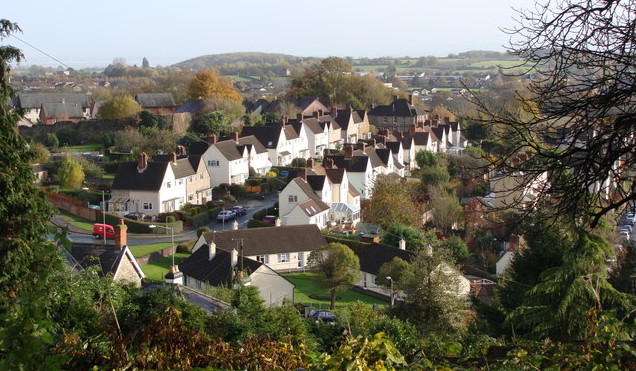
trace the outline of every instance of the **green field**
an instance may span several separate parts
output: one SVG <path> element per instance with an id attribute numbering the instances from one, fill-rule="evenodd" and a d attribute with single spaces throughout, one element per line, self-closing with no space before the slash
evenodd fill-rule
<path id="1" fill-rule="evenodd" d="M 153 281 L 158 281 L 163 282 L 165 274 L 168 273 L 170 265 L 172 265 L 172 256 L 168 256 L 160 259 L 152 263 L 146 264 L 141 266 L 142 269 L 148 280 Z M 177 265 L 191 254 L 185 253 L 177 253 L 174 255 L 175 263 Z"/>
<path id="2" fill-rule="evenodd" d="M 147 245 L 129 246 L 129 248 L 133 254 L 134 257 L 139 257 L 144 256 L 171 246 L 171 242 L 165 242 L 161 243 Z"/>
<path id="3" fill-rule="evenodd" d="M 98 143 L 94 143 L 96 144 L 87 144 L 74 146 L 66 147 L 64 148 L 68 151 L 81 152 L 89 152 L 98 151 L 102 149 L 102 144 Z"/>
<path id="4" fill-rule="evenodd" d="M 296 285 L 294 297 L 294 302 L 309 305 L 318 308 L 329 308 L 329 300 L 319 300 L 311 298 L 310 295 L 315 295 L 328 297 L 328 290 L 322 287 L 317 273 L 292 273 L 282 275 L 287 279 Z M 387 302 L 350 290 L 344 290 L 337 293 L 336 308 L 343 308 L 355 301 L 361 301 L 371 308 L 374 304 L 380 307 L 384 307 L 389 306 Z"/>
<path id="5" fill-rule="evenodd" d="M 519 66 L 521 62 L 516 60 L 493 60 L 491 61 L 484 61 L 472 63 L 469 65 L 472 67 L 478 67 L 495 68 L 502 67 L 506 68 L 515 67 Z"/>

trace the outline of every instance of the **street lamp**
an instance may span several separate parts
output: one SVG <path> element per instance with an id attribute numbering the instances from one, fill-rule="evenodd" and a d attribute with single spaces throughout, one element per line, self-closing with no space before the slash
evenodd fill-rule
<path id="1" fill-rule="evenodd" d="M 394 304 L 394 299 L 393 284 L 393 280 L 391 276 L 387 276 L 386 279 L 390 281 L 390 305 L 393 306 Z"/>
<path id="2" fill-rule="evenodd" d="M 176 250 L 174 242 L 174 228 L 166 226 L 156 225 L 152 224 L 148 227 L 152 229 L 159 228 L 163 228 L 167 230 L 170 230 L 171 234 L 171 241 L 173 250 L 172 257 L 172 266 L 176 266 L 175 265 L 174 257 Z"/>
<path id="3" fill-rule="evenodd" d="M 105 192 L 106 191 L 102 190 L 102 203 L 100 208 L 102 213 L 103 221 L 103 241 L 105 245 L 106 243 L 106 229 L 105 224 L 106 226 L 105 217 L 105 209 L 106 205 L 105 200 Z M 87 191 L 89 191 L 89 187 L 83 187 L 82 190 Z"/>

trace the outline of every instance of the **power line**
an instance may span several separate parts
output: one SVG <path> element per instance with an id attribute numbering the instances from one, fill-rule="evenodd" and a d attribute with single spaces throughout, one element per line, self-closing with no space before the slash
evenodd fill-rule
<path id="1" fill-rule="evenodd" d="M 29 46 L 37 51 L 54 60 L 64 66 L 70 69 L 73 68 L 56 58 L 24 40 L 12 34 L 11 36 L 25 44 Z"/>

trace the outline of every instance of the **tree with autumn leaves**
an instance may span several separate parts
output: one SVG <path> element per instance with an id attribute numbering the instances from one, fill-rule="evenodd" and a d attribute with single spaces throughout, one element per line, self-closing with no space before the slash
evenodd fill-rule
<path id="1" fill-rule="evenodd" d="M 194 77 L 189 83 L 187 88 L 188 92 L 188 96 L 192 99 L 230 100 L 240 102 L 242 101 L 242 97 L 235 88 L 230 80 L 220 75 L 217 71 L 210 69 L 197 72 Z"/>

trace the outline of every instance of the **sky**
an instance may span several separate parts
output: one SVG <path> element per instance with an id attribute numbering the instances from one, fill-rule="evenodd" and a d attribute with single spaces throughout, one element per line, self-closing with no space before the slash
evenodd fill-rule
<path id="1" fill-rule="evenodd" d="M 21 0 L 7 2 L 1 6 L 0 17 L 18 23 L 23 33 L 0 40 L 0 45 L 12 45 L 21 49 L 25 56 L 22 66 L 37 65 L 52 67 L 63 65 L 77 69 L 88 67 L 105 67 L 115 59 L 124 59 L 128 65 L 141 65 L 143 58 L 147 58 L 151 66 L 166 66 L 203 55 L 237 52 L 256 52 L 279 53 L 305 57 L 396 57 L 442 56 L 472 50 L 504 51 L 510 36 L 500 30 L 514 25 L 515 9 L 533 7 L 534 0 L 313 0 L 228 1 L 206 0 L 126 0 L 94 1 L 59 0 L 53 1 Z"/>

